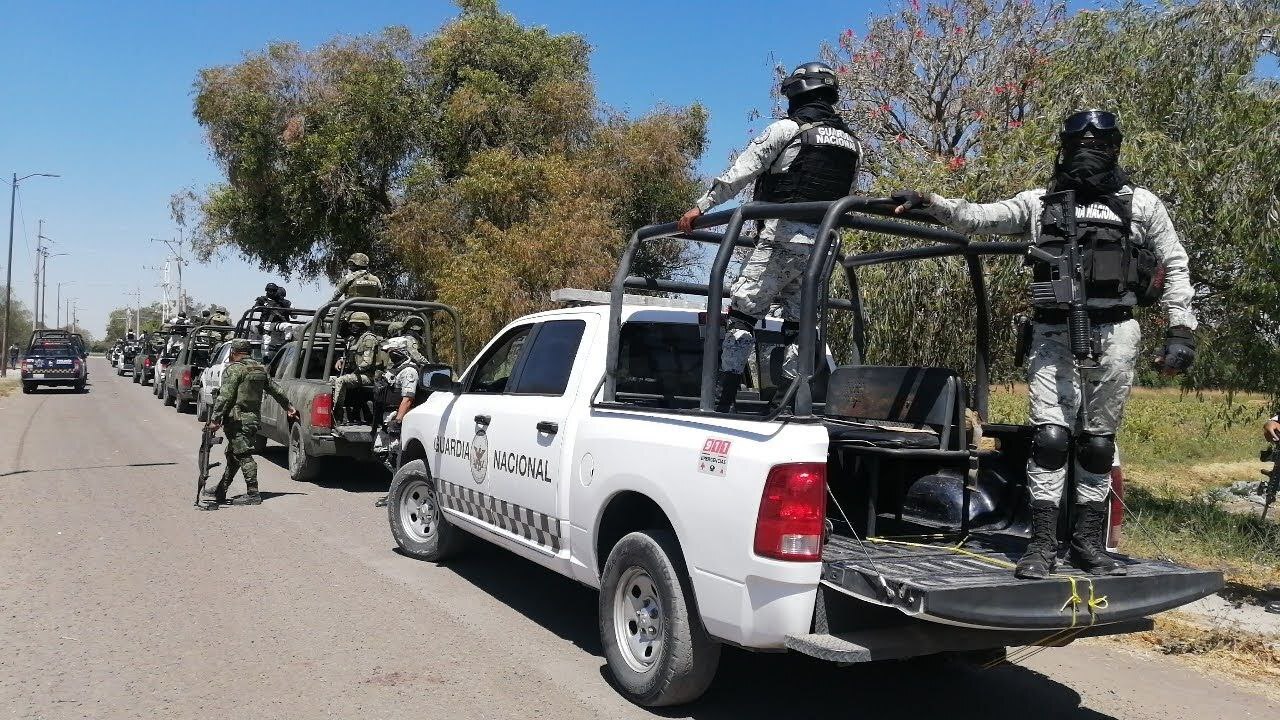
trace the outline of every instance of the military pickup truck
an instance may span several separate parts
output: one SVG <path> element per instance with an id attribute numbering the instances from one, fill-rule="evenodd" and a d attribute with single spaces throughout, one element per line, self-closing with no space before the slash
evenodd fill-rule
<path id="1" fill-rule="evenodd" d="M 698 228 L 726 225 L 724 234 L 701 229 L 681 234 L 673 223 L 642 228 L 627 246 L 610 292 L 597 302 L 517 318 L 495 335 L 457 382 L 435 377 L 434 393 L 403 422 L 401 461 L 386 504 L 391 533 L 404 555 L 443 562 L 473 541 L 490 543 L 597 590 L 600 645 L 617 688 L 638 705 L 669 705 L 695 700 L 712 682 L 723 645 L 768 652 L 791 651 L 842 664 L 942 654 L 994 664 L 1012 647 L 1057 647 L 1079 638 L 1149 629 L 1152 615 L 1204 597 L 1224 586 L 1222 573 L 1122 555 L 1125 575 L 1089 575 L 1065 563 L 1044 580 L 1017 580 L 1012 567 L 1027 545 L 1029 504 L 1026 471 L 1032 427 L 988 422 L 989 311 L 982 256 L 1026 253 L 1026 243 L 980 243 L 934 226 L 914 212 L 907 222 L 882 217 L 888 201 L 851 197 L 832 202 L 755 204 L 699 217 Z M 857 270 L 871 265 L 944 259 L 969 267 L 971 317 L 954 319 L 954 333 L 974 338 L 975 352 L 969 368 L 868 364 Z M 745 221 L 774 218 L 821 223 L 800 287 L 800 318 L 793 327 L 772 316 L 759 321 L 744 383 L 727 413 L 718 409 L 715 392 L 724 322 L 725 274 L 737 249 L 755 244 L 739 235 Z M 718 245 L 706 284 L 628 275 L 640 244 L 669 237 Z M 911 246 L 845 256 L 838 243 L 839 227 L 909 238 Z M 629 289 L 704 296 L 699 307 L 677 300 L 623 294 Z M 798 367 L 789 373 L 785 357 L 797 347 Z M 849 298 L 829 296 L 838 287 L 849 287 Z"/>
<path id="2" fill-rule="evenodd" d="M 461 356 L 461 336 L 456 310 L 436 303 L 378 298 L 351 298 L 329 303 L 316 311 L 314 319 L 275 353 L 267 367 L 269 372 L 301 415 L 298 421 L 290 422 L 283 408 L 269 396 L 263 400 L 258 443 L 259 450 L 271 439 L 288 447 L 288 470 L 293 480 L 309 480 L 317 476 L 331 457 L 346 457 L 361 461 L 373 460 L 374 422 L 371 411 L 372 387 L 357 388 L 348 394 L 349 403 L 364 410 L 355 414 L 349 423 L 335 424 L 333 385 L 337 362 L 346 352 L 346 337 L 332 335 L 328 328 L 355 311 L 365 311 L 375 318 L 373 329 L 383 335 L 392 314 L 423 316 L 427 324 L 425 356 L 435 364 L 431 369 L 454 368 Z M 446 315 L 452 326 L 453 344 L 451 362 L 441 362 L 432 342 L 432 317 Z"/>
<path id="3" fill-rule="evenodd" d="M 160 392 L 165 405 L 174 406 L 178 414 L 194 411 L 202 371 L 209 365 L 213 348 L 232 336 L 233 328 L 223 325 L 203 325 L 193 329 L 177 342 L 177 352 L 171 364 L 167 367 Z"/>

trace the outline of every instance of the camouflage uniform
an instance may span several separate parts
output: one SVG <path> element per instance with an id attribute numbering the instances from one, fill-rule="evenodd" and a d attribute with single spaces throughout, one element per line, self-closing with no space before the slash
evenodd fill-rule
<path id="1" fill-rule="evenodd" d="M 395 348 L 401 349 L 416 366 L 423 366 L 431 362 L 421 351 L 421 343 L 419 337 L 411 331 L 406 331 L 402 322 L 397 321 L 390 324 L 388 328 L 389 337 L 385 342 L 383 347 L 388 350 Z"/>
<path id="2" fill-rule="evenodd" d="M 382 338 L 372 331 L 365 331 L 349 349 L 349 356 L 354 358 L 354 368 L 344 366 L 345 373 L 334 379 L 334 408 L 343 408 L 348 388 L 371 384 L 374 376 L 381 366 L 379 348 Z"/>
<path id="3" fill-rule="evenodd" d="M 1084 388 L 1070 348 L 1067 324 L 1035 322 L 1029 356 L 1030 423 L 1036 427 L 1057 426 L 1082 436 L 1113 438 L 1121 422 L 1134 377 L 1140 346 L 1140 326 L 1137 319 L 1092 324 L 1093 335 L 1102 345 L 1097 368 L 1084 370 Z M 1151 246 L 1165 273 L 1161 302 L 1171 326 L 1183 326 L 1194 330 L 1198 324 L 1190 304 L 1194 293 L 1189 277 L 1187 254 L 1176 233 L 1164 204 L 1150 190 L 1125 186 L 1117 197 L 1132 197 L 1131 235 Z M 1008 200 L 980 205 L 932 194 L 926 211 L 960 233 L 1018 235 L 1033 243 L 1039 236 L 1043 189 L 1026 191 Z M 1032 459 L 1027 462 L 1028 480 L 1033 500 L 1060 502 L 1066 475 L 1065 465 L 1049 470 Z M 1076 462 L 1077 502 L 1099 502 L 1107 498 L 1110 488 L 1110 472 L 1088 472 Z M 1092 310 L 1136 306 L 1137 300 L 1131 292 L 1120 298 L 1090 298 L 1088 304 Z M 1102 202 L 1077 207 L 1077 218 L 1094 217 L 1119 222 L 1118 216 Z"/>
<path id="4" fill-rule="evenodd" d="M 270 377 L 261 363 L 247 357 L 228 365 L 222 379 L 219 395 L 215 401 L 211 417 L 212 422 L 222 424 L 227 441 L 223 476 L 216 488 L 206 488 L 202 502 L 216 503 L 216 499 L 224 496 L 238 469 L 243 471 L 248 495 L 252 496 L 258 494 L 257 466 L 252 453 L 260 424 L 259 415 L 264 392 L 271 395 L 284 409 L 292 406 L 281 389 Z"/>
<path id="5" fill-rule="evenodd" d="M 803 272 L 808 261 L 818 228 L 815 224 L 770 218 L 761 224 L 756 246 L 731 288 L 731 315 L 723 341 L 720 370 L 732 373 L 742 373 L 754 347 L 753 329 L 756 320 L 766 316 L 773 305 L 781 306 L 785 320 L 799 320 L 800 292 Z M 800 151 L 799 133 L 802 126 L 795 120 L 787 118 L 775 121 L 738 156 L 732 166 L 714 180 L 709 190 L 695 204 L 703 213 L 734 197 L 755 179 L 765 174 L 786 172 Z M 799 353 L 794 344 L 788 345 L 784 369 L 789 376 L 794 377 Z"/>
<path id="6" fill-rule="evenodd" d="M 339 282 L 331 299 L 333 301 L 355 297 L 381 297 L 383 288 L 381 281 L 366 268 L 349 271 Z"/>

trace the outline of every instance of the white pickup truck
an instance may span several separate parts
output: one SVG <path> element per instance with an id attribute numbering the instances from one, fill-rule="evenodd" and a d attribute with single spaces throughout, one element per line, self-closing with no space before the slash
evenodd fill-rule
<path id="1" fill-rule="evenodd" d="M 610 307 L 590 304 L 522 317 L 500 331 L 457 382 L 440 377 L 431 396 L 404 420 L 402 464 L 393 481 L 388 508 L 390 528 L 403 552 L 423 560 L 444 561 L 474 535 L 600 591 L 599 626 L 607 661 L 620 689 L 638 704 L 659 705 L 691 701 L 706 689 L 715 673 L 721 643 L 762 651 L 796 651 L 842 663 L 943 653 L 1001 654 L 1007 646 L 1060 645 L 1080 636 L 1128 632 L 1149 626 L 1148 615 L 1206 595 L 1221 586 L 1221 575 L 1160 562 L 1131 560 L 1127 577 L 1090 577 L 1069 569 L 1044 581 L 1015 581 L 1010 567 L 1026 543 L 1025 465 L 1029 428 L 987 424 L 983 451 L 965 428 L 965 390 L 953 372 L 933 368 L 835 367 L 828 356 L 826 397 L 816 397 L 811 417 L 697 413 L 706 313 L 687 307 L 659 307 L 651 297 L 621 308 L 615 399 L 604 402 Z M 766 319 L 758 331 L 749 384 L 738 396 L 740 406 L 768 409 L 780 339 L 780 322 Z"/>

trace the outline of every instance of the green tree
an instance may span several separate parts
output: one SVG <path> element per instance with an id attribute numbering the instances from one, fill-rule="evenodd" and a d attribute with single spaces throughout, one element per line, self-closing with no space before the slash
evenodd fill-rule
<path id="1" fill-rule="evenodd" d="M 8 309 L 8 323 L 6 331 L 9 345 L 16 343 L 24 349 L 31 335 L 32 325 L 32 317 L 30 312 L 24 304 L 15 297 L 11 299 L 11 305 Z M 3 302 L 3 294 L 4 287 L 0 285 L 0 318 L 4 317 L 6 309 Z M 7 355 L 7 345 L 3 350 Z"/>
<path id="2" fill-rule="evenodd" d="M 109 312 L 104 339 L 108 343 L 124 337 L 126 330 L 126 319 L 131 330 L 134 326 L 133 314 L 136 308 L 130 307 L 118 307 Z M 143 333 L 158 330 L 163 323 L 162 310 L 162 303 L 154 302 L 141 308 L 141 328 Z"/>
<path id="3" fill-rule="evenodd" d="M 182 193 L 173 200 L 174 218 L 193 226 L 196 246 L 205 259 L 225 247 L 284 275 L 335 277 L 349 252 L 366 252 L 392 293 L 445 301 L 465 311 L 468 345 L 475 346 L 515 313 L 546 307 L 550 292 L 562 283 L 601 288 L 608 280 L 622 244 L 635 226 L 676 216 L 696 197 L 695 161 L 704 149 L 706 116 L 700 108 L 661 108 L 634 120 L 611 111 L 596 100 L 589 67 L 590 48 L 582 37 L 521 25 L 489 0 L 460 1 L 461 14 L 432 35 L 418 36 L 394 27 L 375 37 L 336 39 L 308 52 L 290 44 L 275 44 L 235 65 L 203 70 L 196 84 L 195 110 L 227 180 L 201 193 Z M 674 272 L 690 259 L 680 247 L 660 244 L 644 256 L 644 271 L 658 275 Z"/>

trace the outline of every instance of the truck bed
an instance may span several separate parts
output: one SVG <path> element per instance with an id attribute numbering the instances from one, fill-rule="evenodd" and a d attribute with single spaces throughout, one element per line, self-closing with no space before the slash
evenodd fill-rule
<path id="1" fill-rule="evenodd" d="M 1192 569 L 1164 561 L 1127 558 L 1127 576 L 1090 576 L 1060 561 L 1055 576 L 1039 581 L 1015 579 L 1012 569 L 1025 547 L 1026 539 L 996 534 L 973 535 L 957 550 L 955 541 L 863 540 L 833 534 L 824 550 L 822 582 L 831 588 L 871 603 L 892 607 L 908 615 L 933 622 L 976 628 L 1008 630 L 1047 630 L 1133 621 L 1210 595 L 1224 586 L 1221 572 Z"/>

